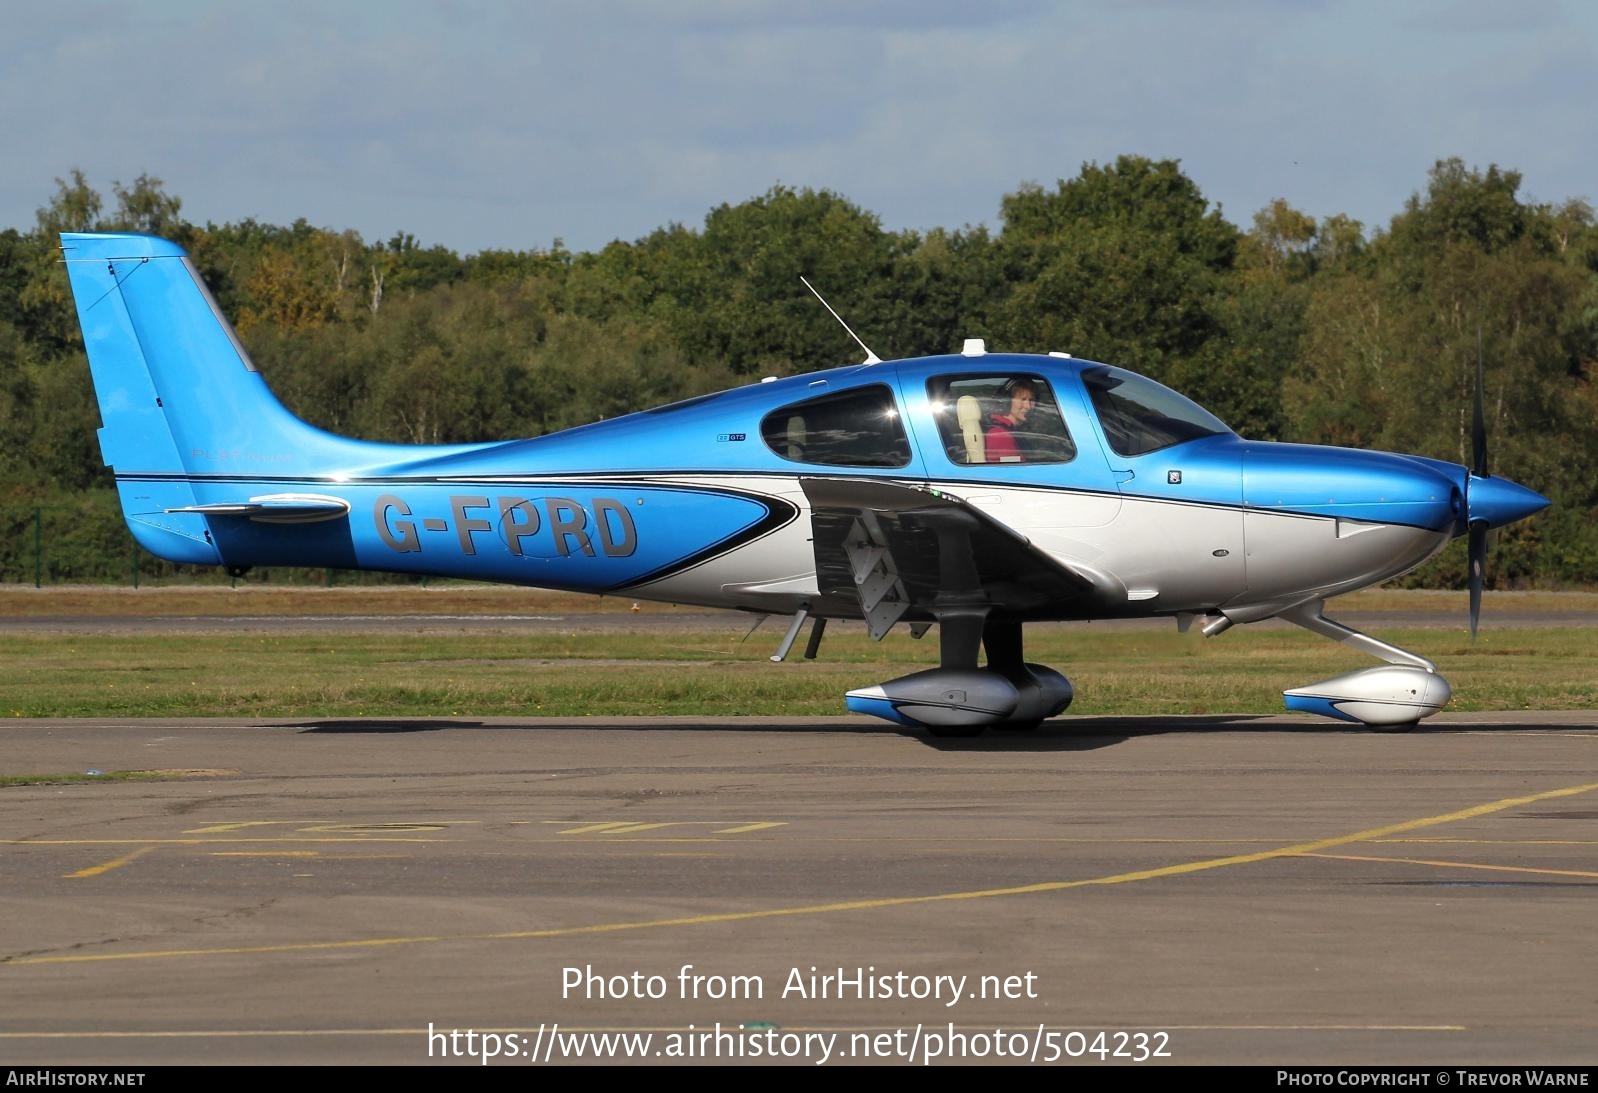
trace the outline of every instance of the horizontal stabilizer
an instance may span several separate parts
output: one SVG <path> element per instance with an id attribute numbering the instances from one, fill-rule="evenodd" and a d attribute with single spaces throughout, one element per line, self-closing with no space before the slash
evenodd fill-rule
<path id="1" fill-rule="evenodd" d="M 230 517 L 245 518 L 262 523 L 290 524 L 311 523 L 338 519 L 347 515 L 350 509 L 349 502 L 339 498 L 319 495 L 279 494 L 251 498 L 247 501 L 215 503 L 165 509 L 169 513 L 195 513 L 210 517 Z"/>

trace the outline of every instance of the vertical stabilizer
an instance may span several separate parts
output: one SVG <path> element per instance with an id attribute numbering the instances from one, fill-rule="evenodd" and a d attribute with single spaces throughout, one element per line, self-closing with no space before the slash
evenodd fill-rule
<path id="1" fill-rule="evenodd" d="M 171 511 L 196 505 L 195 482 L 233 478 L 265 479 L 331 474 L 378 458 L 388 447 L 333 436 L 296 418 L 271 393 L 182 248 L 145 234 L 62 234 L 62 246 L 103 424 L 99 432 L 102 457 L 115 473 L 124 514 L 136 539 L 155 554 L 176 561 L 207 565 L 221 562 L 204 514 Z"/>
<path id="2" fill-rule="evenodd" d="M 119 474 L 303 473 L 348 455 L 362 443 L 333 436 L 294 417 L 271 393 L 182 248 L 156 237 L 128 234 L 63 234 L 61 240 L 102 417 L 101 443 L 103 458 Z"/>

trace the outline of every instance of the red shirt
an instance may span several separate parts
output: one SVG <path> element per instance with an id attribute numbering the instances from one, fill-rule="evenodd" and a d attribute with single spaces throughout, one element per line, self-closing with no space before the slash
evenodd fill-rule
<path id="1" fill-rule="evenodd" d="M 1015 423 L 1009 416 L 994 413 L 991 418 L 991 424 L 985 435 L 985 451 L 986 461 L 990 463 L 1021 461 L 1021 453 L 1015 439 L 1013 431 Z"/>

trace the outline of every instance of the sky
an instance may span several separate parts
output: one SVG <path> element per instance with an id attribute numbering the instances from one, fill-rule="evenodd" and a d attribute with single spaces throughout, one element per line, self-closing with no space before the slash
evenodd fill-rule
<path id="1" fill-rule="evenodd" d="M 1171 159 L 1239 226 L 1278 196 L 1317 217 L 1343 212 L 1373 227 L 1385 225 L 1444 156 L 1521 171 L 1524 199 L 1598 201 L 1598 4 L 1568 0 L 1324 0 L 1121 0 L 1117 3 L 1047 3 L 1040 0 L 583 0 L 579 2 L 208 0 L 9 0 L 0 51 L 0 227 L 29 228 L 60 177 L 80 167 L 99 191 L 146 173 L 162 178 L 191 221 L 309 222 L 383 241 L 399 230 L 465 254 L 488 248 L 593 250 L 676 222 L 698 227 L 711 208 L 757 196 L 777 184 L 833 190 L 878 216 L 889 230 L 998 224 L 1001 197 L 1028 182 L 1048 186 L 1124 153 Z"/>

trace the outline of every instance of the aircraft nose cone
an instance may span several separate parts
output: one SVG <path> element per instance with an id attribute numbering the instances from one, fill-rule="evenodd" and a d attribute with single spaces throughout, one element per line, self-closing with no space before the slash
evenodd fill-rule
<path id="1" fill-rule="evenodd" d="M 1484 522 L 1488 527 L 1499 527 L 1519 521 L 1549 506 L 1550 501 L 1535 491 L 1504 478 L 1494 477 L 1479 478 L 1473 475 L 1469 480 L 1467 496 L 1470 523 Z"/>

